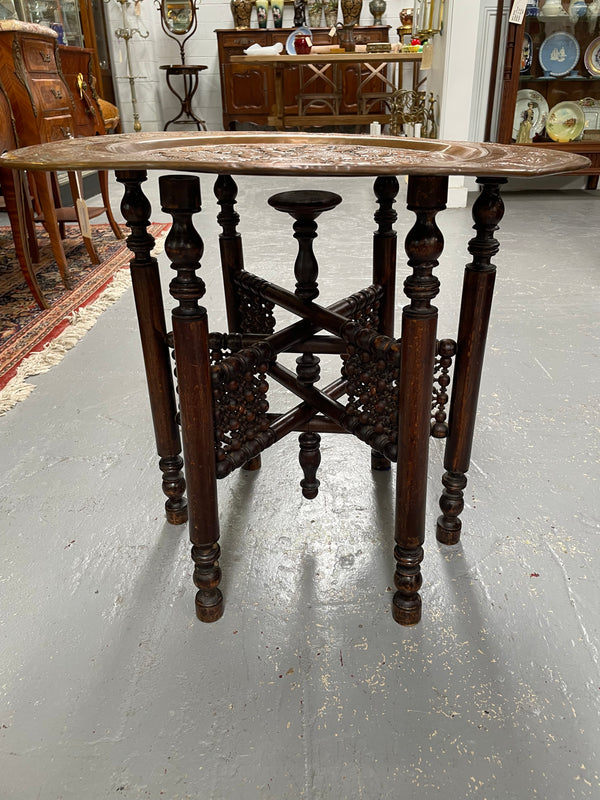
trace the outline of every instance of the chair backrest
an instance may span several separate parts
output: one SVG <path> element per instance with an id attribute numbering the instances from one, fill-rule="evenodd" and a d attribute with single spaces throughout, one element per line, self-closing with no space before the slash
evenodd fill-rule
<path id="1" fill-rule="evenodd" d="M 59 46 L 58 51 L 63 77 L 72 95 L 74 104 L 73 118 L 75 130 L 75 136 L 90 136 L 106 133 L 103 116 L 98 103 L 98 98 L 95 86 L 96 81 L 92 71 L 92 51 L 86 48 Z"/>

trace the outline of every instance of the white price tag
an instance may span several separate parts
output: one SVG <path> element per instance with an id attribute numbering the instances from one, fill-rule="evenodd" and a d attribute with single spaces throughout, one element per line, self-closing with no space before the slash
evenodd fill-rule
<path id="1" fill-rule="evenodd" d="M 509 22 L 519 25 L 522 23 L 525 13 L 527 5 L 527 0 L 514 0 L 511 12 L 509 18 Z"/>
<path id="2" fill-rule="evenodd" d="M 77 214 L 79 221 L 81 233 L 84 238 L 91 238 L 92 233 L 91 230 L 91 226 L 86 202 L 82 198 L 77 198 L 76 203 Z"/>
<path id="3" fill-rule="evenodd" d="M 422 55 L 422 60 L 420 66 L 421 70 L 427 70 L 431 69 L 433 61 L 433 45 L 431 40 L 427 40 L 423 46 Z"/>

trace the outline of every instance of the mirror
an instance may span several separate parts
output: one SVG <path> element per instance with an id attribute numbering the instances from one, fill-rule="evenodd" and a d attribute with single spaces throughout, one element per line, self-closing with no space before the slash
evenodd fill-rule
<path id="1" fill-rule="evenodd" d="M 195 10 L 193 3 L 189 0 L 177 0 L 174 2 L 163 2 L 161 11 L 164 16 L 166 25 L 172 33 L 179 35 L 187 34 L 192 24 Z"/>
<path id="2" fill-rule="evenodd" d="M 160 11 L 162 28 L 168 37 L 177 41 L 180 51 L 181 65 L 185 65 L 185 57 L 184 50 L 185 42 L 192 36 L 196 29 L 197 25 L 197 9 L 196 0 L 155 0 L 157 6 Z M 181 40 L 182 35 L 186 38 Z"/>

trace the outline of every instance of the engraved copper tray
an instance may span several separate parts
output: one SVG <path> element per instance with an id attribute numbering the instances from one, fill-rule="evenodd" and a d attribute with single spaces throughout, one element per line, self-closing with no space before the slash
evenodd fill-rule
<path id="1" fill-rule="evenodd" d="M 491 176 L 534 176 L 576 171 L 589 166 L 589 160 L 582 156 L 545 149 L 492 143 L 476 143 L 397 137 L 339 134 L 317 134 L 270 132 L 171 132 L 149 133 L 144 132 L 73 139 L 28 147 L 5 154 L 2 158 L 5 166 L 38 170 L 116 169 L 121 170 L 165 169 L 213 173 L 281 175 L 322 175 L 326 176 L 404 174 Z"/>

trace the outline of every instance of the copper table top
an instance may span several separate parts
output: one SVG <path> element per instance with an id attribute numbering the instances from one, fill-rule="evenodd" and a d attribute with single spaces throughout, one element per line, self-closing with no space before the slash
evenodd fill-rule
<path id="1" fill-rule="evenodd" d="M 70 170 L 97 169 L 142 170 L 152 169 L 212 173 L 274 175 L 372 176 L 383 175 L 460 175 L 481 177 L 536 176 L 571 172 L 587 167 L 590 162 L 583 156 L 526 146 L 345 134 L 318 134 L 275 132 L 144 132 L 80 138 L 27 147 L 4 154 L 0 163 L 7 167 L 36 170 Z"/>

